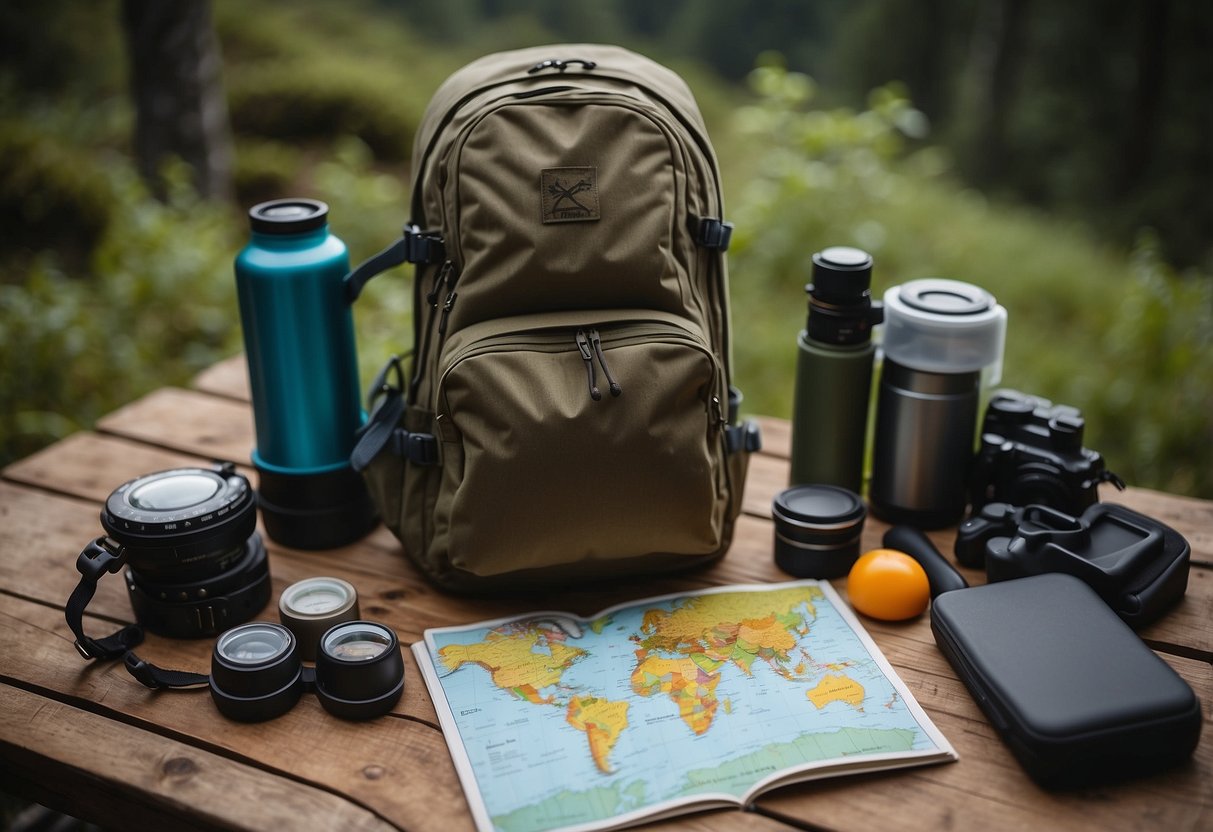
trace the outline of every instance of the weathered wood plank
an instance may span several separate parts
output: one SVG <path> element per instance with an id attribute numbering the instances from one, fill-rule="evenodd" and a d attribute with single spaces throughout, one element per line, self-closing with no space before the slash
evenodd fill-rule
<path id="1" fill-rule="evenodd" d="M 341 796 L 110 718 L 4 684 L 0 684 L 0 767 L 7 791 L 34 790 L 39 799 L 79 818 L 109 825 L 120 816 L 126 828 L 203 828 L 215 826 L 246 830 L 317 828 L 360 830 L 389 830 L 395 827 Z"/>
<path id="2" fill-rule="evenodd" d="M 58 611 L 0 593 L 0 652 L 4 676 L 28 688 L 55 692 L 100 713 L 123 715 L 142 728 L 152 727 L 188 744 L 219 749 L 270 771 L 341 793 L 404 829 L 469 829 L 472 823 L 441 732 L 429 725 L 395 715 L 359 724 L 330 717 L 312 696 L 305 696 L 288 714 L 268 722 L 249 725 L 230 722 L 219 715 L 205 691 L 151 692 L 130 677 L 120 662 L 86 663 L 74 652 L 71 635 Z M 211 649 L 209 643 L 151 639 L 137 651 L 141 657 L 158 665 L 205 672 L 208 663 L 197 661 L 197 653 Z M 415 665 L 408 663 L 405 690 L 424 688 Z"/>
<path id="3" fill-rule="evenodd" d="M 323 552 L 301 552 L 267 541 L 274 576 L 304 577 L 332 573 L 352 581 L 365 598 L 379 598 L 386 611 L 385 622 L 397 627 L 402 640 L 413 641 L 427 628 L 525 611 L 544 601 L 543 597 L 471 601 L 442 593 L 430 586 L 406 559 L 397 540 L 381 527 L 354 545 Z M 199 459 L 134 443 L 124 438 L 83 433 L 4 470 L 7 478 L 95 501 L 97 505 L 85 513 L 86 520 L 66 507 L 40 508 L 38 501 L 18 513 L 25 516 L 62 515 L 72 530 L 59 544 L 64 564 L 70 565 L 83 543 L 102 532 L 95 516 L 101 502 L 116 485 L 136 475 Z M 584 615 L 636 597 L 698 586 L 786 580 L 790 577 L 775 566 L 773 558 L 773 527 L 769 520 L 746 515 L 739 519 L 733 548 L 723 560 L 708 569 L 679 575 L 572 590 L 556 603 Z M 1193 568 L 1186 597 L 1160 621 L 1142 631 L 1142 636 L 1158 646 L 1183 645 L 1191 651 L 1213 654 L 1213 629 L 1206 625 L 1213 617 L 1213 571 Z M 862 549 L 878 548 L 887 525 L 873 518 L 863 530 Z M 30 535 L 43 536 L 43 530 L 17 518 L 11 534 L 28 550 Z M 939 530 L 929 535 L 942 551 L 949 554 L 954 540 L 953 530 Z M 986 582 L 983 571 L 961 568 L 966 578 L 974 585 Z M 130 615 L 124 603 L 118 611 L 98 606 L 106 615 Z M 107 482 L 96 472 L 106 471 L 113 479 Z M 1193 522 L 1190 514 L 1178 518 L 1180 523 Z M 29 495 L 14 495 L 13 500 L 29 501 Z M 843 591 L 845 580 L 834 582 Z"/>
<path id="4" fill-rule="evenodd" d="M 210 459 L 223 459 L 247 464 L 254 446 L 252 413 L 246 404 L 196 391 L 176 388 L 161 388 L 101 418 L 97 423 L 97 431 L 126 437 L 149 444 Z"/>
<path id="5" fill-rule="evenodd" d="M 779 818 L 797 818 L 823 828 L 884 829 L 894 826 L 914 829 L 1053 830 L 1157 829 L 1198 831 L 1210 828 L 1213 818 L 1208 789 L 1213 779 L 1213 745 L 1207 738 L 1213 716 L 1210 705 L 1213 694 L 1213 669 L 1206 663 L 1171 657 L 1166 659 L 1194 687 L 1204 704 L 1204 739 L 1190 762 L 1157 775 L 1108 786 L 1068 792 L 1046 792 L 1028 778 L 938 653 L 922 652 L 924 669 L 898 669 L 910 688 L 960 754 L 960 762 L 893 773 L 844 778 L 782 789 L 756 801 L 760 810 Z"/>
<path id="6" fill-rule="evenodd" d="M 195 376 L 189 385 L 194 389 L 245 402 L 249 402 L 251 398 L 248 380 L 248 371 L 244 353 L 239 353 L 212 365 Z"/>

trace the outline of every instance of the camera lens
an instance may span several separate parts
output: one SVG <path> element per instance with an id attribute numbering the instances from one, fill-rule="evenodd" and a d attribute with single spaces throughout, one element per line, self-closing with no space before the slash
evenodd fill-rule
<path id="1" fill-rule="evenodd" d="M 124 547 L 127 559 L 126 580 L 136 618 L 147 629 L 168 637 L 189 638 L 211 636 L 253 617 L 268 602 L 270 590 L 268 559 L 260 537 L 256 532 L 256 502 L 250 482 L 229 463 L 211 469 L 186 467 L 149 474 L 126 482 L 107 497 L 100 520 L 108 535 Z"/>
<path id="2" fill-rule="evenodd" d="M 230 631 L 220 639 L 216 648 L 223 657 L 234 664 L 249 665 L 257 664 L 285 652 L 291 642 L 280 632 L 281 628 L 253 625 L 247 625 Z"/>
<path id="3" fill-rule="evenodd" d="M 210 689 L 213 700 L 222 714 L 237 721 L 254 722 L 270 719 L 288 711 L 298 700 L 304 689 L 303 668 L 294 636 L 285 627 L 273 623 L 257 622 L 238 626 L 226 632 L 215 642 L 212 654 Z"/>
<path id="4" fill-rule="evenodd" d="M 361 720 L 373 718 L 389 712 L 401 696 L 404 684 L 404 664 L 397 638 L 391 628 L 365 620 L 339 624 L 328 631 L 321 640 L 316 662 L 316 693 L 323 707 L 331 713 L 344 719 Z"/>
<path id="5" fill-rule="evenodd" d="M 814 578 L 836 578 L 847 574 L 858 557 L 860 538 L 867 514 L 866 508 L 858 495 L 845 488 L 822 484 L 809 484 L 786 489 L 775 497 L 772 504 L 772 516 L 775 527 L 774 549 L 777 566 L 796 577 Z"/>
<path id="6" fill-rule="evenodd" d="M 153 579 L 161 577 L 177 582 L 185 582 L 216 573 L 230 566 L 242 553 L 244 541 L 253 533 L 256 521 L 255 500 L 250 483 L 231 466 L 215 470 L 196 468 L 180 468 L 139 477 L 120 486 L 109 496 L 101 513 L 101 522 L 107 533 L 127 548 L 128 562 L 142 577 Z"/>

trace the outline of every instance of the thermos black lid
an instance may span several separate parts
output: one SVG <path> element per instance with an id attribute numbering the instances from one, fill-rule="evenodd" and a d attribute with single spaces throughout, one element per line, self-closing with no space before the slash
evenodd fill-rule
<path id="1" fill-rule="evenodd" d="M 852 303 L 862 298 L 869 289 L 873 264 L 873 259 L 868 253 L 857 248 L 844 246 L 832 246 L 812 255 L 812 282 L 817 296 L 835 302 Z"/>
<path id="2" fill-rule="evenodd" d="M 249 212 L 251 230 L 255 232 L 270 234 L 294 234 L 319 229 L 327 223 L 328 205 L 322 201 L 304 198 L 289 198 L 267 201 L 254 206 Z"/>

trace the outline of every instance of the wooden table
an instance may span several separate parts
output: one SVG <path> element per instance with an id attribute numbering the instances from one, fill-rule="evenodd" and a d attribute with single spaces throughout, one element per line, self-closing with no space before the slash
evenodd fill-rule
<path id="1" fill-rule="evenodd" d="M 81 661 L 65 622 L 62 607 L 78 579 L 74 561 L 83 544 L 100 534 L 98 507 L 114 486 L 141 474 L 217 458 L 247 460 L 253 442 L 243 363 L 238 356 L 203 373 L 189 389 L 161 389 L 100 420 L 95 432 L 79 433 L 5 469 L 0 487 L 0 768 L 5 788 L 90 821 L 119 828 L 359 829 L 460 830 L 473 825 L 430 699 L 409 652 L 405 695 L 391 715 L 365 724 L 333 719 L 308 695 L 286 717 L 246 726 L 221 719 L 206 693 L 151 692 L 134 681 L 120 664 Z M 1193 544 L 1193 563 L 1186 597 L 1178 607 L 1140 635 L 1195 688 L 1204 703 L 1205 729 L 1193 760 L 1176 770 L 1117 786 L 1062 794 L 1043 792 L 1022 772 L 933 643 L 926 617 L 897 625 L 864 620 L 878 645 L 961 756 L 959 763 L 791 786 L 759 799 L 749 810 L 702 813 L 655 825 L 692 829 L 1114 829 L 1213 830 L 1213 503 L 1132 489 L 1114 498 L 1174 526 Z M 381 527 L 356 545 L 328 552 L 296 552 L 270 543 L 274 595 L 301 577 L 328 574 L 346 578 L 358 588 L 363 615 L 394 626 L 403 644 L 417 641 L 425 629 L 523 612 L 541 602 L 477 601 L 448 596 L 427 584 L 405 559 L 396 540 Z M 789 442 L 788 423 L 764 419 L 765 451 L 753 459 L 738 534 L 728 557 L 707 571 L 627 586 L 561 594 L 558 607 L 587 615 L 618 602 L 704 585 L 785 580 L 772 561 L 771 497 L 784 486 Z M 138 653 L 160 666 L 207 672 L 211 641 L 174 641 L 150 635 Z M 102 580 L 85 628 L 91 633 L 105 633 L 133 617 L 121 579 Z M 864 534 L 864 549 L 878 546 L 884 525 L 870 520 Z M 942 550 L 950 553 L 953 534 L 932 535 Z M 981 583 L 982 575 L 968 569 L 969 582 Z M 274 600 L 261 617 L 276 617 Z"/>

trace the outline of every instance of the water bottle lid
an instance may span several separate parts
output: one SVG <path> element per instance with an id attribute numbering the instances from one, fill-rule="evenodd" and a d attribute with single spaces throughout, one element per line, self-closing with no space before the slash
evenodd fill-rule
<path id="1" fill-rule="evenodd" d="M 996 383 L 1001 374 L 1001 365 L 1005 340 L 1006 311 L 989 292 L 974 285 L 952 280 L 930 278 L 917 280 L 887 289 L 884 298 L 885 315 L 882 348 L 885 355 L 904 367 L 930 373 L 964 373 L 991 368 L 989 384 Z"/>
<path id="2" fill-rule="evenodd" d="M 254 232 L 270 234 L 294 234 L 319 229 L 327 223 L 328 205 L 322 201 L 304 198 L 288 198 L 268 201 L 256 205 L 249 210 L 250 226 Z"/>

